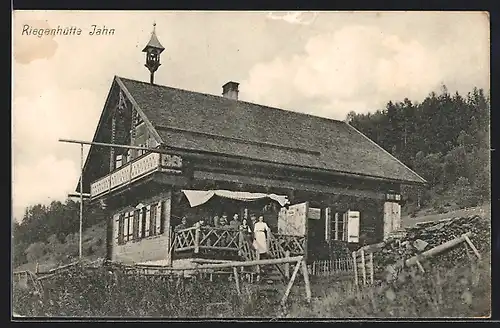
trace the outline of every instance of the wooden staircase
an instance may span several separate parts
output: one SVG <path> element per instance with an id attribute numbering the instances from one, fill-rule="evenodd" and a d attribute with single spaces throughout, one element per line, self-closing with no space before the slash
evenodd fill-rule
<path id="1" fill-rule="evenodd" d="M 252 273 L 256 275 L 256 281 L 263 282 L 265 281 L 271 284 L 277 281 L 285 281 L 289 274 L 288 264 L 278 264 L 272 265 L 260 266 Z M 239 253 L 244 261 L 250 261 L 262 259 L 255 249 L 250 239 L 242 238 L 239 244 Z M 267 254 L 267 258 L 275 259 L 289 257 L 289 252 L 286 252 L 272 233 L 268 231 L 269 249 Z"/>

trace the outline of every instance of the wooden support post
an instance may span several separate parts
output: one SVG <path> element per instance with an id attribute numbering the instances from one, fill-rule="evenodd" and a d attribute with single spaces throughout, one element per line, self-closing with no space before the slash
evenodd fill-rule
<path id="1" fill-rule="evenodd" d="M 362 269 L 363 281 L 363 285 L 366 285 L 367 278 L 366 275 L 366 269 L 365 256 L 364 251 L 365 250 L 361 249 L 361 261 Z"/>
<path id="2" fill-rule="evenodd" d="M 352 253 L 353 261 L 354 276 L 355 280 L 355 285 L 358 286 L 358 276 L 357 267 L 356 252 L 354 252 Z"/>
<path id="3" fill-rule="evenodd" d="M 459 244 L 465 240 L 465 237 L 468 237 L 471 233 L 469 232 L 459 237 L 444 243 L 429 250 L 422 253 L 411 258 L 406 260 L 403 265 L 410 266 L 417 263 L 415 261 L 419 260 L 434 256 L 438 254 Z"/>
<path id="4" fill-rule="evenodd" d="M 425 271 L 421 263 L 419 263 L 421 262 L 417 260 L 416 263 L 417 266 L 422 273 L 425 273 Z"/>
<path id="5" fill-rule="evenodd" d="M 260 254 L 258 250 L 256 250 L 256 260 L 259 261 L 260 259 Z M 260 266 L 258 265 L 256 265 L 256 272 L 259 276 L 260 274 Z"/>
<path id="6" fill-rule="evenodd" d="M 284 294 L 281 300 L 281 305 L 285 305 L 286 301 L 288 297 L 292 287 L 302 263 L 301 261 L 298 261 L 295 267 L 293 272 L 286 289 Z"/>
<path id="7" fill-rule="evenodd" d="M 481 259 L 481 255 L 480 254 L 467 235 L 463 235 L 466 242 L 470 247 L 478 258 L 479 260 Z"/>
<path id="8" fill-rule="evenodd" d="M 290 265 L 289 263 L 285 263 L 285 275 L 289 280 L 290 276 Z M 290 251 L 288 250 L 286 251 L 285 252 L 285 256 L 286 258 L 290 257 Z"/>
<path id="9" fill-rule="evenodd" d="M 467 243 L 464 243 L 464 248 L 466 253 L 469 260 L 471 260 L 471 255 L 469 249 L 469 247 Z"/>
<path id="10" fill-rule="evenodd" d="M 194 253 L 199 253 L 200 234 L 200 226 L 197 224 L 195 231 L 194 249 Z"/>
<path id="11" fill-rule="evenodd" d="M 374 270 L 373 257 L 373 253 L 370 253 L 369 257 L 370 265 L 370 281 L 373 286 L 374 283 Z"/>
<path id="12" fill-rule="evenodd" d="M 236 267 L 233 267 L 233 270 L 235 282 L 238 295 L 239 296 L 241 296 L 241 292 L 240 288 L 239 279 L 238 271 Z"/>
<path id="13" fill-rule="evenodd" d="M 309 274 L 307 268 L 306 260 L 304 259 L 303 258 L 301 267 L 302 269 L 302 273 L 304 278 L 306 297 L 306 302 L 310 303 L 311 301 L 311 289 L 310 285 Z"/>

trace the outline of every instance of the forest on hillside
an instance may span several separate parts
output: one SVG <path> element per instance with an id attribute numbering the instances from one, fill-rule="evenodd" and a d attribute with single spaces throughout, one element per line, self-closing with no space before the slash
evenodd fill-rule
<path id="1" fill-rule="evenodd" d="M 373 140 L 429 182 L 426 188 L 405 187 L 402 193 L 406 201 L 406 212 L 414 213 L 423 207 L 432 207 L 440 213 L 449 208 L 460 208 L 476 206 L 488 201 L 490 197 L 490 97 L 481 89 L 475 88 L 464 96 L 457 93 L 451 95 L 444 85 L 440 94 L 430 93 L 421 103 L 412 103 L 408 98 L 397 102 L 389 101 L 385 109 L 366 114 L 349 113 L 347 119 L 350 124 Z"/>
<path id="2" fill-rule="evenodd" d="M 80 203 L 69 199 L 66 202 L 54 201 L 49 205 L 36 204 L 27 208 L 21 222 L 14 221 L 12 234 L 13 238 L 12 246 L 13 250 L 12 254 L 14 267 L 16 267 L 27 262 L 33 263 L 38 261 L 46 255 L 50 255 L 51 259 L 57 263 L 67 263 L 78 256 Z M 88 204 L 84 199 L 83 208 L 83 229 L 88 229 L 105 222 L 104 212 L 98 204 Z M 95 241 L 92 241 L 90 247 L 85 247 L 84 251 L 84 255 L 91 255 L 100 247 L 104 245 L 104 236 L 98 235 Z"/>
<path id="3" fill-rule="evenodd" d="M 349 113 L 347 120 L 355 127 L 403 162 L 429 182 L 425 188 L 405 187 L 402 193 L 406 202 L 404 212 L 414 215 L 422 208 L 432 208 L 439 213 L 450 209 L 477 206 L 490 200 L 490 151 L 489 132 L 490 98 L 482 89 L 475 88 L 464 96 L 457 93 L 450 95 L 444 85 L 440 94 L 430 93 L 421 103 L 413 103 L 407 99 L 400 101 L 390 101 L 385 109 L 366 114 Z M 26 209 L 22 222 L 13 222 L 13 258 L 15 267 L 23 263 L 36 261 L 48 253 L 57 254 L 57 262 L 63 262 L 73 255 L 78 254 L 78 244 L 76 240 L 79 227 L 79 203 L 68 199 L 65 203 L 54 201 L 48 206 L 37 204 Z M 84 228 L 91 227 L 104 221 L 104 213 L 98 206 L 84 204 Z M 103 243 L 102 238 L 96 238 L 99 245 Z"/>

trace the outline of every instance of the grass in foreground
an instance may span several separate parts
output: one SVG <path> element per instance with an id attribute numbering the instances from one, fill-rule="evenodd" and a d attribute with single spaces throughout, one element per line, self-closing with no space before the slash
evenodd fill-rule
<path id="1" fill-rule="evenodd" d="M 437 267 L 423 274 L 414 270 L 403 272 L 394 283 L 381 283 L 377 285 L 358 289 L 352 284 L 331 284 L 323 287 L 323 296 L 315 300 L 308 306 L 297 304 L 292 305 L 288 311 L 286 317 L 347 318 L 361 318 L 376 317 L 383 318 L 414 317 L 421 318 L 442 317 L 455 318 L 478 317 L 489 317 L 491 312 L 491 268 L 489 257 L 479 262 L 473 260 L 458 267 L 450 269 L 443 267 Z"/>
<path id="2" fill-rule="evenodd" d="M 250 285 L 242 285 L 243 296 L 239 299 L 235 294 L 234 283 L 198 281 L 181 284 L 177 281 L 126 275 L 116 271 L 112 273 L 104 268 L 93 271 L 76 271 L 60 277 L 45 286 L 45 296 L 43 300 L 22 289 L 14 289 L 13 311 L 25 316 L 166 317 L 170 318 L 181 317 L 255 317 L 282 318 L 304 317 L 319 318 L 420 317 L 488 317 L 490 313 L 491 287 L 490 261 L 489 256 L 480 262 L 473 260 L 451 269 L 439 267 L 422 274 L 416 271 L 403 272 L 395 282 L 357 289 L 351 282 L 338 282 L 321 279 L 313 284 L 313 300 L 311 304 L 304 304 L 302 286 L 294 287 L 286 309 L 276 305 L 284 290 L 283 286 L 279 288 L 275 298 L 259 296 Z M 209 307 L 208 303 L 224 303 L 230 307 Z"/>

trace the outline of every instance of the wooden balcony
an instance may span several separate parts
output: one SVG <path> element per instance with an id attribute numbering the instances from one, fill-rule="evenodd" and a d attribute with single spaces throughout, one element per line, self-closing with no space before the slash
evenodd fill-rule
<path id="1" fill-rule="evenodd" d="M 180 169 L 182 168 L 182 159 L 179 157 L 174 155 L 155 153 L 147 153 L 129 162 L 105 176 L 91 183 L 90 192 L 91 199 L 100 196 L 101 196 L 150 175 L 155 172 L 160 171 L 167 171 L 171 173 L 181 173 Z"/>

